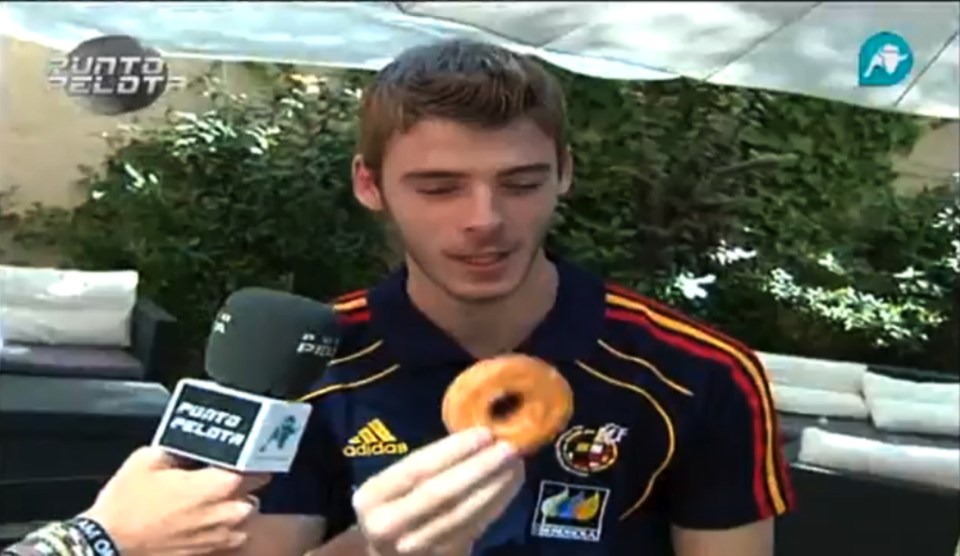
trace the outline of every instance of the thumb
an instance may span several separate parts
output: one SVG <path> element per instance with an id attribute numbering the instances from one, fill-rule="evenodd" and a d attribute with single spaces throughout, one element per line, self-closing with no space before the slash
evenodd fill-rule
<path id="1" fill-rule="evenodd" d="M 150 471 L 175 469 L 179 466 L 176 457 L 157 447 L 148 446 L 139 448 L 130 455 L 120 468 L 123 469 L 152 470 Z"/>
<path id="2" fill-rule="evenodd" d="M 238 494 L 248 494 L 255 491 L 264 486 L 269 482 L 272 476 L 265 473 L 247 473 L 210 466 L 203 469 L 188 471 L 187 480 L 195 484 L 198 492 L 204 492 L 212 498 L 217 499 L 232 497 Z"/>

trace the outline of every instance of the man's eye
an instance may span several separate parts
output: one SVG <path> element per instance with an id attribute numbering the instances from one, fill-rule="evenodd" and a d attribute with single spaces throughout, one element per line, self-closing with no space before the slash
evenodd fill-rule
<path id="1" fill-rule="evenodd" d="M 541 187 L 542 183 L 513 183 L 511 184 L 506 184 L 505 187 L 510 190 L 517 191 L 529 191 L 534 190 Z"/>
<path id="2" fill-rule="evenodd" d="M 452 186 L 444 186 L 442 187 L 421 188 L 419 191 L 421 194 L 431 196 L 438 196 L 452 193 L 457 189 Z"/>

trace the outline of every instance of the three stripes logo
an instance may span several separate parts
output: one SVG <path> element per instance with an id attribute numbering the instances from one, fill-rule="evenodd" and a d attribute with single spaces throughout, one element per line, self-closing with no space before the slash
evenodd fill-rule
<path id="1" fill-rule="evenodd" d="M 409 450 L 407 444 L 398 440 L 378 417 L 369 422 L 359 430 L 357 434 L 349 439 L 347 445 L 343 449 L 343 454 L 348 457 L 364 457 L 386 455 L 399 455 L 406 454 Z"/>

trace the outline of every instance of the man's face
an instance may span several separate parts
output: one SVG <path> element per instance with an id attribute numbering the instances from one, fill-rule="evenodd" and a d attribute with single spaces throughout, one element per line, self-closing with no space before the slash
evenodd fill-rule
<path id="1" fill-rule="evenodd" d="M 554 141 L 529 120 L 522 118 L 503 128 L 494 130 L 472 127 L 447 120 L 425 120 L 390 141 L 382 165 L 380 189 L 376 187 L 358 160 L 355 166 L 355 194 L 370 209 L 387 211 L 402 239 L 412 273 L 419 272 L 448 294 L 463 301 L 474 302 L 491 301 L 509 295 L 522 283 L 539 253 L 559 197 L 569 189 L 570 167 L 559 173 Z"/>

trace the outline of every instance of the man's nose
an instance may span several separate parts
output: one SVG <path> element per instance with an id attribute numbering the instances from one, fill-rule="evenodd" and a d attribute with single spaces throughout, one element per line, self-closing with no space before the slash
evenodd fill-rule
<path id="1" fill-rule="evenodd" d="M 500 200 L 493 187 L 481 186 L 472 188 L 472 192 L 469 199 L 469 212 L 465 223 L 467 231 L 478 233 L 490 232 L 499 229 L 503 223 L 503 219 Z"/>

